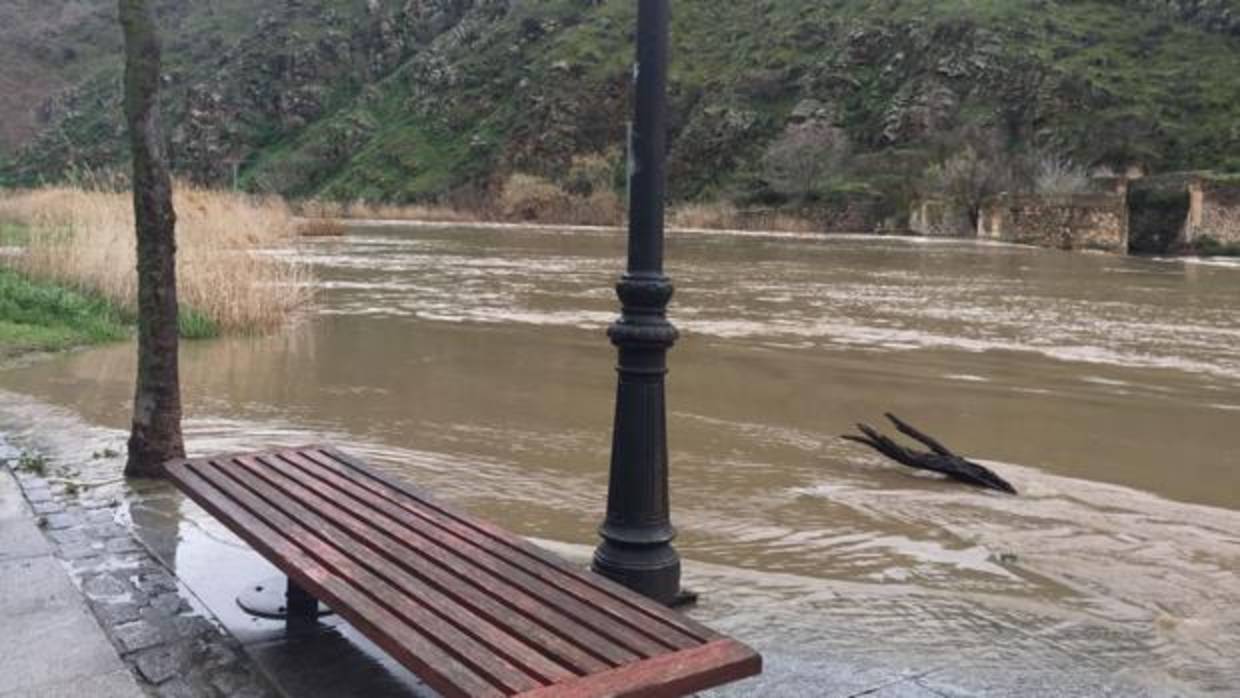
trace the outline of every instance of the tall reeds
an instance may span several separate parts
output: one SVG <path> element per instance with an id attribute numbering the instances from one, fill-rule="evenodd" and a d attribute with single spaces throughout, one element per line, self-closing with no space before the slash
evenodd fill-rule
<path id="1" fill-rule="evenodd" d="M 198 334 L 210 333 L 208 327 L 222 333 L 259 332 L 279 327 L 310 299 L 309 271 L 303 266 L 264 252 L 285 243 L 293 233 L 293 218 L 287 206 L 278 198 L 258 198 L 178 184 L 174 199 L 177 216 L 179 298 Z M 5 262 L 33 278 L 51 280 L 61 285 L 97 294 L 132 312 L 136 308 L 135 235 L 130 194 L 61 187 L 14 192 L 0 197 L 0 220 L 28 227 L 24 253 Z"/>

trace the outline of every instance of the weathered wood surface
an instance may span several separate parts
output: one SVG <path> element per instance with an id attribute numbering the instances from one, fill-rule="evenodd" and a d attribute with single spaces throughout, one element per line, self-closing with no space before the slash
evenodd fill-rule
<path id="1" fill-rule="evenodd" d="M 345 454 L 330 448 L 303 449 L 177 462 L 168 466 L 169 477 L 186 493 L 276 565 L 298 585 L 316 596 L 446 697 L 527 696 L 534 698 L 586 698 L 596 696 L 681 696 L 759 673 L 762 659 L 749 648 L 604 579 L 577 568 L 498 527 L 438 503 L 417 490 L 376 473 Z"/>
<path id="2" fill-rule="evenodd" d="M 918 451 L 904 447 L 866 424 L 857 425 L 864 436 L 846 435 L 841 438 L 865 445 L 901 464 L 912 468 L 942 473 L 960 482 L 1017 495 L 1015 487 L 988 468 L 959 456 L 935 439 L 921 432 L 891 413 L 885 415 L 900 432 L 918 441 L 929 448 L 929 452 Z"/>

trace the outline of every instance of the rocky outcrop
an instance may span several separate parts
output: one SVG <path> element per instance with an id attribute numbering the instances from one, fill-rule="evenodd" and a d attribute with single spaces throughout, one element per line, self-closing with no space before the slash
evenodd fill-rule
<path id="1" fill-rule="evenodd" d="M 1043 3 L 1013 3 L 971 13 L 910 2 L 884 14 L 857 0 L 831 4 L 789 0 L 776 12 L 769 3 L 726 3 L 686 0 L 677 3 L 670 95 L 670 191 L 678 198 L 729 197 L 746 206 L 837 204 L 840 191 L 883 196 L 878 212 L 905 211 L 928 164 L 944 159 L 966 127 L 996 133 L 1007 142 L 1046 148 L 1086 164 L 1139 165 L 1160 169 L 1218 165 L 1240 145 L 1230 124 L 1240 118 L 1231 83 L 1240 71 L 1240 40 L 1226 38 L 1232 3 L 1217 1 L 1085 0 L 1062 12 L 1047 12 Z M 299 196 L 381 199 L 428 199 L 467 189 L 487 192 L 514 170 L 561 180 L 576 155 L 597 154 L 618 161 L 624 149 L 634 7 L 628 0 L 580 0 L 540 3 L 505 0 L 285 0 L 263 4 L 243 30 L 202 36 L 171 32 L 172 56 L 186 56 L 167 75 L 168 120 L 175 164 L 181 174 L 209 182 L 227 183 L 237 171 L 241 186 Z M 120 70 L 103 67 L 95 77 L 45 106 L 48 130 L 1 173 L 21 182 L 60 177 L 71 171 L 123 166 L 117 96 Z M 849 158 L 795 197 L 777 189 L 765 162 L 774 144 L 809 121 L 848 143 Z M 1196 70 L 1197 57 L 1207 58 L 1212 71 Z"/>

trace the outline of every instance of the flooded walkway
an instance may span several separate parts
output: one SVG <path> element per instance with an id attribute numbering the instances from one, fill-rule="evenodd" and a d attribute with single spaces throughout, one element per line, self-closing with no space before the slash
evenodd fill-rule
<path id="1" fill-rule="evenodd" d="M 699 618 L 760 647 L 769 659 L 765 695 L 849 695 L 872 689 L 957 695 L 999 695 L 995 680 L 1040 696 L 1039 685 L 1060 686 L 1064 695 L 1228 695 L 1240 679 L 1240 468 L 1234 428 L 1240 413 L 1240 267 L 1184 261 L 1156 261 L 971 244 L 864 238 L 682 234 L 670 239 L 669 270 L 680 289 L 670 314 L 685 336 L 670 357 L 669 410 L 674 515 L 690 582 L 706 593 Z M 588 554 L 604 505 L 615 357 L 602 332 L 616 314 L 612 285 L 622 260 L 623 236 L 607 231 L 380 229 L 279 252 L 315 264 L 323 289 L 314 315 L 282 336 L 192 343 L 183 352 L 188 440 L 195 454 L 330 440 L 489 519 L 577 555 Z M 0 374 L 0 426 L 67 458 L 122 443 L 132 385 L 132 346 L 114 346 L 68 355 Z M 235 541 L 195 508 L 169 492 L 132 508 L 132 522 L 239 637 L 270 632 L 230 609 L 237 582 L 264 572 Z M 983 493 L 905 471 L 836 438 L 858 420 L 876 421 L 890 409 L 970 455 L 987 460 L 1023 492 L 1019 499 Z"/>

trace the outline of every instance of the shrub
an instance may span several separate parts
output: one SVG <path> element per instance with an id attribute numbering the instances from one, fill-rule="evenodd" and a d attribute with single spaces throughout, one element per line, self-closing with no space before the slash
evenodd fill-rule
<path id="1" fill-rule="evenodd" d="M 1065 157 L 1053 154 L 1043 154 L 1035 158 L 1033 181 L 1035 191 L 1040 194 L 1071 194 L 1084 192 L 1089 189 L 1089 178 L 1084 168 Z"/>
<path id="2" fill-rule="evenodd" d="M 225 332 L 268 330 L 278 326 L 311 297 L 306 267 L 260 253 L 262 249 L 285 243 L 294 232 L 291 211 L 280 199 L 206 190 L 179 183 L 174 199 L 177 216 L 179 300 L 202 318 L 188 317 L 181 329 L 200 334 L 208 325 Z M 137 283 L 132 202 L 129 194 L 60 187 L 22 192 L 0 200 L 0 217 L 30 226 L 25 253 L 12 262 L 31 278 L 44 279 L 99 295 L 131 313 L 136 309 Z"/>

